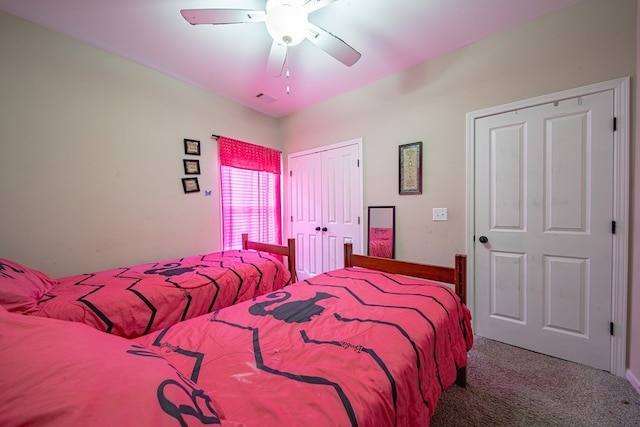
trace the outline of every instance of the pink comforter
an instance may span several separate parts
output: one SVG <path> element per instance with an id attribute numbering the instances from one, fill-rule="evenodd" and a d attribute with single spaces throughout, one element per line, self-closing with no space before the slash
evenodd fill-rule
<path id="1" fill-rule="evenodd" d="M 251 426 L 341 426 L 345 425 L 374 426 L 390 425 L 407 426 L 427 426 L 442 392 L 455 382 L 457 369 L 467 365 L 467 353 L 473 342 L 469 311 L 450 288 L 429 282 L 356 268 L 349 268 L 322 274 L 279 291 L 190 320 L 134 340 L 157 353 L 210 396 L 221 418 Z"/>
<path id="2" fill-rule="evenodd" d="M 59 278 L 56 285 L 27 314 L 85 323 L 99 330 L 129 338 L 143 335 L 174 324 L 281 288 L 290 282 L 290 273 L 281 261 L 270 255 L 253 251 L 230 250 L 221 252 L 115 269 L 99 272 Z"/>

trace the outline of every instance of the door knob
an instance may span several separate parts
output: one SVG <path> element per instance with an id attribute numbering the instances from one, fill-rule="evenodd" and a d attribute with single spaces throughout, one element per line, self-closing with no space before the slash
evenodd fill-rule
<path id="1" fill-rule="evenodd" d="M 479 242 L 484 244 L 488 242 L 488 238 L 485 236 L 480 236 L 479 238 Z"/>
<path id="2" fill-rule="evenodd" d="M 319 226 L 315 228 L 316 231 L 320 231 L 321 230 L 321 226 L 320 228 Z"/>
<path id="3" fill-rule="evenodd" d="M 324 232 L 326 232 L 328 230 L 327 227 L 323 227 L 322 230 Z"/>

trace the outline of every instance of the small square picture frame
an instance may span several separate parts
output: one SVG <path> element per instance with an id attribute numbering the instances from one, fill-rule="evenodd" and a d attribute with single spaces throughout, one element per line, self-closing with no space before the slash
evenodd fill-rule
<path id="1" fill-rule="evenodd" d="M 199 175 L 200 173 L 200 164 L 199 160 L 187 159 L 183 159 L 184 173 L 188 175 Z"/>
<path id="2" fill-rule="evenodd" d="M 197 155 L 197 156 L 201 155 L 200 145 L 200 141 L 199 140 L 187 139 L 185 137 L 184 142 L 184 150 L 186 155 Z"/>
<path id="3" fill-rule="evenodd" d="M 188 193 L 199 192 L 200 190 L 198 179 L 194 177 L 190 178 L 182 178 L 182 182 L 184 193 Z"/>

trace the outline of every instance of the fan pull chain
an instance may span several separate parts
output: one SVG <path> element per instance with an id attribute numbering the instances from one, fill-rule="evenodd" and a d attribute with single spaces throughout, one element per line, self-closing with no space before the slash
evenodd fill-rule
<path id="1" fill-rule="evenodd" d="M 290 78 L 290 72 L 288 67 L 287 66 L 285 75 L 287 80 Z M 286 92 L 288 96 L 290 93 L 290 88 L 289 84 L 287 84 L 286 88 Z"/>

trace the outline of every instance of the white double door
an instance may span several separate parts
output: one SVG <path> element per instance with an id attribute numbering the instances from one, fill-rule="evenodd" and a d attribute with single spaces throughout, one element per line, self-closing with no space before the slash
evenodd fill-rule
<path id="1" fill-rule="evenodd" d="M 475 328 L 478 335 L 605 370 L 610 370 L 613 236 L 612 232 L 614 167 L 613 92 L 605 91 L 477 119 L 475 123 L 475 201 L 475 291 L 476 297 Z"/>
<path id="2" fill-rule="evenodd" d="M 292 154 L 288 157 L 291 204 L 291 234 L 296 240 L 296 267 L 298 278 L 303 279 L 344 266 L 344 242 L 353 242 L 355 253 L 361 253 L 362 177 L 360 165 L 361 141 L 356 140 L 328 147 L 317 151 Z"/>

